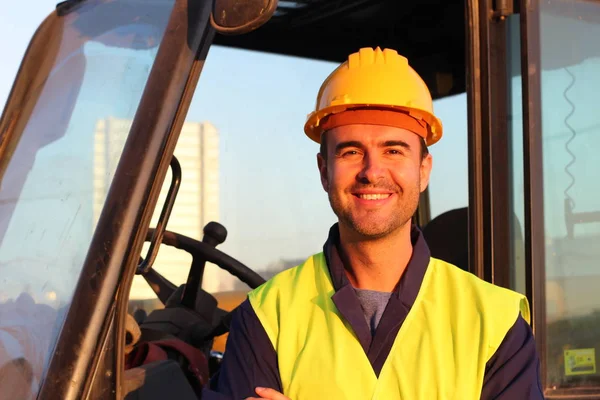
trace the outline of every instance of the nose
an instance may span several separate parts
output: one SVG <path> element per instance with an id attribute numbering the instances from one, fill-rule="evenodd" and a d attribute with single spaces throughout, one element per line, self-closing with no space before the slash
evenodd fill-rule
<path id="1" fill-rule="evenodd" d="M 362 183 L 374 183 L 380 180 L 384 177 L 385 171 L 382 164 L 381 160 L 375 155 L 367 153 L 363 159 L 363 166 L 357 177 L 358 180 Z"/>

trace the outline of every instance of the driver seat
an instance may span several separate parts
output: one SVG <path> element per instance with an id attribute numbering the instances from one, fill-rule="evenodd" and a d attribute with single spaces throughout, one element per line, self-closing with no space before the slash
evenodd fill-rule
<path id="1" fill-rule="evenodd" d="M 466 271 L 469 271 L 469 261 L 468 212 L 468 208 L 464 207 L 448 211 L 437 216 L 424 226 L 422 231 L 432 257 L 448 262 Z"/>

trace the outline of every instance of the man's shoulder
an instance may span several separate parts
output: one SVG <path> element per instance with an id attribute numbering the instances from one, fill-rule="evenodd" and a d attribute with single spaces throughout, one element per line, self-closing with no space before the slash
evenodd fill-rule
<path id="1" fill-rule="evenodd" d="M 430 267 L 439 275 L 445 275 L 445 279 L 448 279 L 458 284 L 457 288 L 462 290 L 466 289 L 475 288 L 482 290 L 490 295 L 509 296 L 521 298 L 525 296 L 513 290 L 493 284 L 480 278 L 474 274 L 468 271 L 466 271 L 457 266 L 439 259 L 431 257 Z"/>
<path id="2" fill-rule="evenodd" d="M 322 253 L 317 253 L 298 265 L 280 272 L 263 284 L 248 294 L 248 303 L 254 313 L 257 317 L 272 343 L 275 347 L 280 328 L 281 318 L 285 315 L 288 308 L 293 305 L 304 304 L 310 301 L 312 290 L 316 288 L 315 282 L 319 279 L 319 271 L 318 264 L 323 262 L 324 257 Z"/>
<path id="3" fill-rule="evenodd" d="M 443 298 L 443 302 L 450 305 L 455 312 L 451 314 L 462 320 L 471 320 L 471 327 L 479 327 L 481 334 L 484 334 L 489 345 L 489 357 L 493 354 L 503 341 L 509 331 L 521 317 L 528 323 L 530 322 L 530 312 L 528 300 L 523 294 L 488 282 L 447 262 L 432 258 L 429 267 L 431 271 L 431 276 L 435 276 L 433 288 L 433 295 Z"/>
<path id="4" fill-rule="evenodd" d="M 294 266 L 278 272 L 266 282 L 261 286 L 267 286 L 283 282 L 292 279 L 304 271 L 308 269 L 312 269 L 314 265 L 324 258 L 323 252 L 320 252 L 309 256 L 301 262 Z"/>
<path id="5" fill-rule="evenodd" d="M 447 297 L 445 300 L 459 308 L 462 319 L 470 312 L 474 319 L 481 323 L 481 328 L 489 332 L 491 348 L 496 348 L 502 341 L 504 337 L 520 316 L 528 323 L 530 323 L 530 308 L 526 296 L 513 290 L 493 284 L 482 279 L 471 273 L 444 261 L 432 258 L 430 264 L 431 271 L 436 275 L 436 285 L 440 294 Z"/>
<path id="6" fill-rule="evenodd" d="M 303 285 L 305 280 L 312 280 L 317 270 L 315 267 L 318 263 L 324 262 L 324 254 L 321 252 L 312 255 L 297 265 L 279 272 L 269 279 L 263 284 L 249 293 L 249 298 L 251 303 L 256 306 L 268 298 L 277 296 L 281 293 L 301 293 L 301 291 L 292 290 L 299 285 Z"/>
<path id="7" fill-rule="evenodd" d="M 464 270 L 454 265 L 438 259 L 432 258 L 430 263 L 430 267 L 434 273 L 438 275 L 438 282 L 443 282 L 445 287 L 452 293 L 448 295 L 465 295 L 473 298 L 474 302 L 479 306 L 485 310 L 495 310 L 496 313 L 506 312 L 511 313 L 519 310 L 526 322 L 530 322 L 529 305 L 526 296 L 513 290 L 493 284 L 478 277 L 472 273 Z"/>

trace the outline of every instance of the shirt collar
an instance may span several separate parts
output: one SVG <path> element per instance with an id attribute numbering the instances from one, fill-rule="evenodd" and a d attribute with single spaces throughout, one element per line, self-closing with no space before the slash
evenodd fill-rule
<path id="1" fill-rule="evenodd" d="M 413 247 L 413 251 L 406 269 L 399 282 L 394 293 L 406 307 L 410 309 L 415 301 L 419 291 L 430 260 L 430 251 L 420 229 L 413 225 L 411 229 L 411 240 Z M 328 239 L 323 246 L 323 251 L 332 281 L 333 286 L 336 292 L 347 286 L 351 285 L 346 275 L 344 265 L 339 253 L 339 247 L 340 239 L 338 222 L 330 228 Z"/>

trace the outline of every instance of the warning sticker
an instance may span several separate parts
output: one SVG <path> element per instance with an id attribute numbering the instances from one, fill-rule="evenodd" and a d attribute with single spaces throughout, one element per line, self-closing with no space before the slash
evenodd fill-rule
<path id="1" fill-rule="evenodd" d="M 577 375 L 596 374 L 595 348 L 588 348 L 586 349 L 572 349 L 564 351 L 565 363 L 565 375 L 570 376 Z"/>

